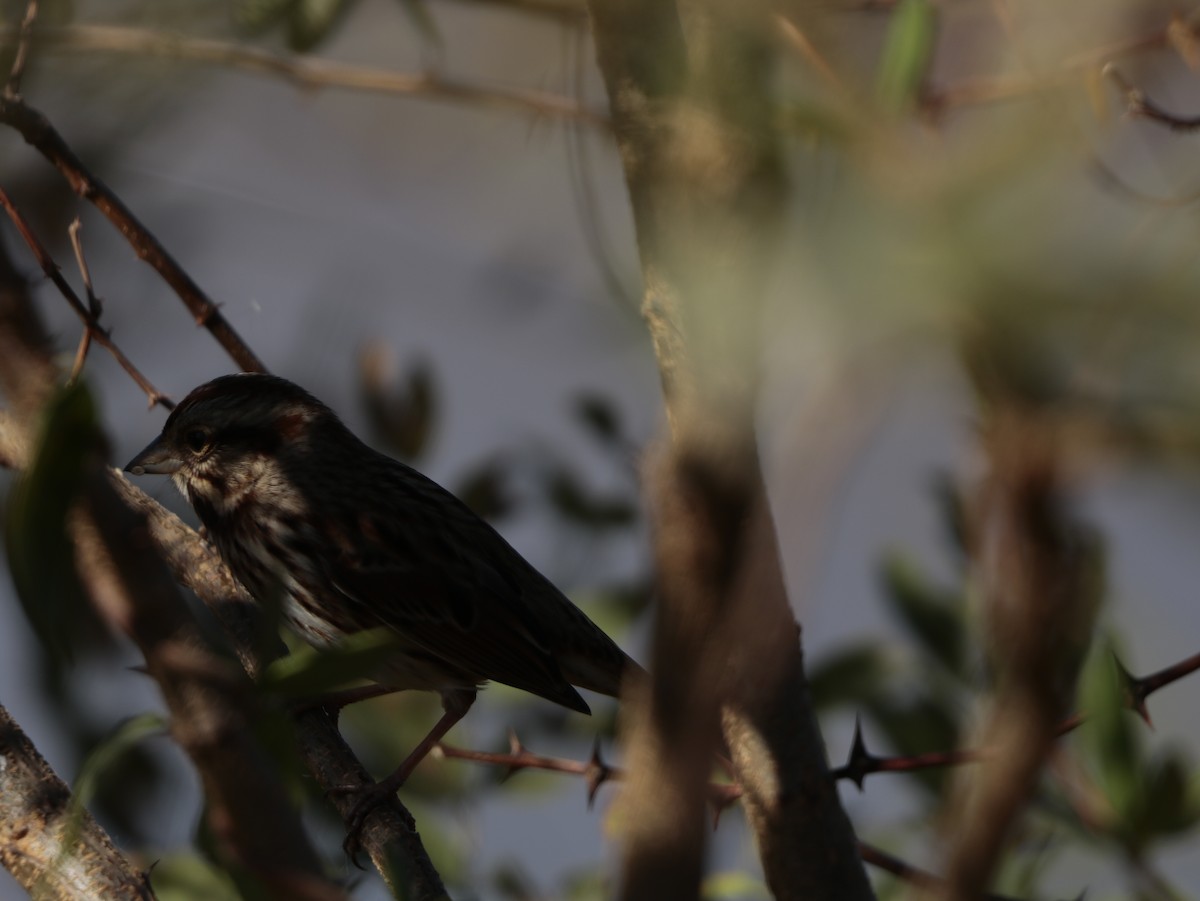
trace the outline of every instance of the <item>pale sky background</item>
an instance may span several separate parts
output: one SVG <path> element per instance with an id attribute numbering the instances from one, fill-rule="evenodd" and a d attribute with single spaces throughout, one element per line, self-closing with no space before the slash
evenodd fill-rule
<path id="1" fill-rule="evenodd" d="M 446 480 L 494 450 L 546 445 L 577 454 L 594 486 L 619 485 L 623 476 L 569 423 L 570 402 L 584 388 L 615 399 L 632 437 L 644 444 L 659 428 L 660 394 L 653 359 L 638 320 L 609 296 L 584 234 L 572 189 L 564 128 L 507 112 L 342 92 L 304 93 L 271 78 L 131 58 L 48 55 L 38 61 L 24 92 L 81 152 L 116 143 L 95 167 L 212 297 L 273 371 L 305 384 L 361 432 L 356 351 L 370 338 L 391 348 L 401 369 L 421 357 L 433 361 L 443 405 L 427 472 Z M 806 451 L 816 431 L 841 427 L 806 415 L 802 324 L 791 320 L 772 336 L 762 440 L 783 547 L 811 661 L 864 637 L 906 642 L 885 616 L 874 578 L 883 551 L 900 547 L 939 572 L 949 571 L 928 487 L 937 468 L 965 469 L 971 422 L 966 395 L 945 364 L 918 365 L 857 431 L 818 516 L 811 511 Z M 1133 472 L 1085 485 L 1084 508 L 1106 531 L 1112 554 L 1112 618 L 1124 636 L 1134 668 L 1145 673 L 1195 652 L 1199 625 L 1194 588 L 1200 581 L 1200 482 Z M 88 256 L 114 337 L 158 387 L 179 399 L 194 385 L 234 368 L 206 332 L 191 328 L 185 308 L 92 209 L 80 203 Z M 596 811 L 585 810 L 582 786 L 565 784 L 561 793 L 482 802 L 456 814 L 481 875 L 514 858 L 549 892 L 562 874 L 615 853 L 603 840 L 603 795 Z M 445 40 L 443 68 L 459 76 L 565 91 L 572 65 L 568 41 L 557 27 L 464 4 L 434 3 Z M 4 580 L 0 582 L 0 699 L 62 776 L 74 779 L 78 762 L 36 688 L 27 649 L 34 640 Z M 400 3 L 365 0 L 321 55 L 409 71 L 424 58 Z M 94 350 L 88 375 L 99 393 L 117 461 L 124 461 L 156 434 L 164 418 L 100 350 Z M 624 185 L 613 147 L 589 133 L 590 174 L 617 272 L 636 291 L 636 259 Z M 863 838 L 894 833 L 911 798 L 894 782 L 878 776 L 843 795 Z M 96 709 L 117 720 L 161 705 L 144 677 L 116 668 L 89 674 Z M 1194 685 L 1185 682 L 1153 697 L 1154 742 L 1200 748 Z M 511 541 L 565 590 L 577 590 L 578 560 L 557 560 L 545 520 L 529 514 L 503 526 Z M 198 810 L 191 781 L 174 797 L 158 799 L 163 850 L 188 842 Z M 733 814 L 717 832 L 713 869 L 755 867 L 747 833 Z M 12 132 L 0 131 L 4 186 L 45 172 L 45 166 Z M 1062 896 L 1118 897 L 1126 887 L 1092 866 L 1062 875 Z M 65 350 L 73 347 L 78 329 L 53 291 L 41 289 L 38 297 Z M 1183 887 L 1200 885 L 1200 854 L 1181 846 L 1162 866 Z M 825 724 L 830 756 L 842 760 L 853 724 L 841 717 Z M 109 21 L 124 4 L 80 0 L 78 21 Z M 465 746 L 489 718 L 487 696 L 452 738 Z M 600 552 L 614 574 L 628 571 L 642 551 L 626 546 Z M 182 511 L 174 490 L 159 479 L 142 487 Z M 0 873 L 0 900 L 22 896 L 6 874 Z M 602 104 L 599 80 L 588 60 L 589 97 Z M 32 264 L 6 231 L 11 253 L 32 274 Z"/>

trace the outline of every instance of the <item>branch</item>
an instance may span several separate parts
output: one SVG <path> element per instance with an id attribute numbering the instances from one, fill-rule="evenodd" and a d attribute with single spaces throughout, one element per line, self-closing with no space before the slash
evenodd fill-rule
<path id="1" fill-rule="evenodd" d="M 0 827 L 0 862 L 26 891 L 39 897 L 52 897 L 66 901 L 90 901 L 99 897 L 116 901 L 147 901 L 154 897 L 145 874 L 138 872 L 113 844 L 108 835 L 85 809 L 70 814 L 70 789 L 60 780 L 8 712 L 0 705 Z"/>
<path id="2" fill-rule="evenodd" d="M 1171 113 L 1151 100 L 1145 93 L 1130 82 L 1110 63 L 1104 67 L 1104 74 L 1115 84 L 1122 94 L 1128 115 L 1147 119 L 1164 125 L 1173 130 L 1184 132 L 1190 132 L 1200 128 L 1200 117 L 1186 117 Z"/>
<path id="3" fill-rule="evenodd" d="M 946 900 L 976 897 L 986 889 L 1056 740 L 1074 690 L 1078 671 L 1089 644 L 1101 585 L 1096 537 L 1066 512 L 1062 450 L 1065 445 L 1052 414 L 1019 396 L 993 358 L 999 352 L 984 334 L 970 337 L 964 354 L 979 389 L 985 415 L 981 441 L 989 467 L 976 492 L 969 524 L 971 567 L 983 601 L 984 633 L 989 637 L 994 686 L 980 732 L 982 745 L 990 750 L 983 765 L 954 787 L 945 824 L 946 850 L 945 882 L 931 893 Z"/>
<path id="4" fill-rule="evenodd" d="M 302 90 L 337 89 L 448 102 L 514 111 L 550 119 L 574 121 L 603 129 L 609 126 L 606 116 L 567 97 L 543 91 L 469 83 L 434 72 L 406 73 L 317 58 L 283 55 L 253 46 L 132 27 L 97 25 L 72 25 L 38 30 L 39 49 L 74 53 L 106 53 L 141 56 L 225 67 L 278 77 Z M 0 44 L 16 41 L 19 32 L 12 28 L 0 29 Z"/>
<path id="5" fill-rule="evenodd" d="M 18 44 L 12 67 L 3 91 L 4 96 L 14 97 L 19 96 L 21 83 L 28 60 L 28 56 L 32 37 L 33 26 L 38 14 L 38 0 L 28 0 L 25 13 L 17 35 Z"/>
<path id="6" fill-rule="evenodd" d="M 98 453 L 90 453 L 81 476 L 81 486 L 66 522 L 80 580 L 102 618 L 137 643 L 170 711 L 174 737 L 191 758 L 203 782 L 209 822 L 224 854 L 259 880 L 270 895 L 317 901 L 344 898 L 343 893 L 329 882 L 274 769 L 254 737 L 247 701 L 254 693 L 245 675 L 213 658 L 163 563 L 155 556 L 144 553 L 146 518 L 120 502 L 101 465 Z M 56 380 L 47 342 L 20 281 L 6 259 L 0 293 L 0 380 L 16 414 L 5 423 L 27 436 Z"/>
<path id="7" fill-rule="evenodd" d="M 593 802 L 599 787 L 609 781 L 620 781 L 628 778 L 625 771 L 604 761 L 600 756 L 598 743 L 594 748 L 591 758 L 586 762 L 534 754 L 524 747 L 515 732 L 510 732 L 510 749 L 508 753 L 487 752 L 461 748 L 442 742 L 436 746 L 437 753 L 445 759 L 457 759 L 487 765 L 504 767 L 507 771 L 506 778 L 523 769 L 532 769 L 569 774 L 584 777 L 587 786 L 589 806 Z M 739 785 L 724 783 L 708 783 L 709 798 L 719 812 L 741 797 L 743 793 Z"/>
<path id="8" fill-rule="evenodd" d="M 101 326 L 98 319 L 99 305 L 93 295 L 81 249 L 77 248 L 78 257 L 88 291 L 89 303 L 86 307 L 63 276 L 60 269 L 12 202 L 7 192 L 0 188 L 0 207 L 3 207 L 34 256 L 43 272 L 57 288 L 72 309 L 84 324 L 85 341 L 93 338 L 108 351 L 147 396 L 151 408 L 157 403 L 169 410 L 173 409 L 174 403 L 156 388 L 125 355 Z M 76 375 L 81 365 L 82 357 L 86 352 L 86 343 L 81 343 L 75 366 Z M 72 237 L 73 243 L 77 241 L 74 231 Z"/>
<path id="9" fill-rule="evenodd" d="M 191 590 L 217 617 L 245 669 L 253 678 L 285 650 L 276 637 L 269 649 L 263 650 L 261 612 L 255 601 L 233 577 L 219 556 L 198 534 L 114 469 L 109 474 L 114 487 L 125 503 L 146 517 L 149 541 L 180 583 Z M 447 897 L 442 882 L 423 846 L 412 816 L 395 797 L 377 809 L 361 831 L 361 844 L 395 895 L 420 901 L 433 901 Z M 374 781 L 339 734 L 335 720 L 321 708 L 302 712 L 295 721 L 299 756 L 323 792 L 344 785 L 371 786 Z M 355 795 L 339 792 L 328 796 L 345 821 L 354 810 Z M 0 453 L 6 445 L 0 439 Z"/>
<path id="10" fill-rule="evenodd" d="M 622 794 L 623 821 L 630 823 L 624 865 L 625 899 L 694 898 L 698 893 L 704 853 L 703 791 L 719 734 L 728 746 L 770 890 L 781 901 L 811 897 L 871 898 L 871 890 L 828 770 L 802 666 L 799 631 L 784 588 L 777 538 L 763 482 L 754 425 L 760 378 L 764 306 L 790 195 L 778 130 L 776 44 L 763 30 L 724 18 L 732 4 L 688 4 L 686 33 L 673 0 L 594 0 L 588 5 L 631 201 L 643 274 L 643 314 L 653 342 L 666 402 L 670 433 L 661 443 L 645 483 L 653 511 L 659 608 L 652 644 L 652 683 L 630 695 L 629 786 Z"/>
<path id="11" fill-rule="evenodd" d="M 193 315 L 197 324 L 206 327 L 218 342 L 241 368 L 248 371 L 265 371 L 265 367 L 219 311 L 217 307 L 165 249 L 157 239 L 107 186 L 88 170 L 46 118 L 19 98 L 0 94 L 0 121 L 14 129 L 58 169 L 74 192 L 97 207 L 123 235 L 141 259 L 145 260 L 173 289 Z"/>

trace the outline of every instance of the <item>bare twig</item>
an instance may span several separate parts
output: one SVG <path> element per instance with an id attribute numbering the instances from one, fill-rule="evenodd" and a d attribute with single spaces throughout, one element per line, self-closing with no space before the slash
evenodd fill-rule
<path id="1" fill-rule="evenodd" d="M 94 204 L 118 229 L 134 249 L 173 289 L 193 315 L 197 324 L 204 326 L 242 369 L 249 371 L 266 371 L 263 364 L 222 315 L 217 307 L 166 250 L 158 240 L 108 187 L 85 166 L 45 116 L 18 98 L 0 95 L 0 121 L 15 129 L 60 171 L 73 191 L 82 198 Z"/>
<path id="2" fill-rule="evenodd" d="M 32 38 L 33 26 L 38 14 L 38 0 L 28 0 L 24 17 L 19 30 L 18 45 L 13 64 L 4 89 L 5 96 L 14 97 L 19 96 L 21 83 L 28 60 Z"/>
<path id="3" fill-rule="evenodd" d="M 88 309 L 92 319 L 98 323 L 102 310 L 102 303 L 95 293 L 80 237 L 81 221 L 77 216 L 67 229 L 88 300 Z M 84 329 L 76 353 L 70 377 L 72 382 L 78 379 L 83 370 L 94 329 L 89 323 Z M 150 406 L 154 406 L 154 399 L 151 399 Z"/>
<path id="4" fill-rule="evenodd" d="M 1130 116 L 1144 118 L 1164 125 L 1173 130 L 1185 132 L 1193 131 L 1200 127 L 1200 116 L 1188 117 L 1171 113 L 1148 98 L 1143 91 L 1130 83 L 1112 63 L 1104 67 L 1104 73 L 1117 87 L 1121 92 L 1126 105 L 1126 111 Z"/>
<path id="5" fill-rule="evenodd" d="M 1083 71 L 1101 67 L 1123 88 L 1129 86 L 1111 69 L 1114 60 L 1162 49 L 1173 43 L 1172 35 L 1178 34 L 1182 27 L 1195 37 L 1196 27 L 1173 19 L 1168 25 L 1143 34 L 1094 48 L 1066 58 L 1057 68 L 1038 77 L 1023 75 L 1005 75 L 975 78 L 942 88 L 932 88 L 922 93 L 922 107 L 927 114 L 936 116 L 950 109 L 1010 100 L 1069 83 Z M 1131 103 L 1130 112 L 1159 120 L 1172 127 L 1183 128 L 1200 126 L 1200 118 L 1195 125 L 1186 125 L 1193 120 L 1178 120 L 1155 107 L 1153 111 L 1136 111 Z M 1126 100 L 1131 102 L 1127 91 Z"/>
<path id="6" fill-rule="evenodd" d="M 7 192 L 0 188 L 0 204 L 5 210 L 34 256 L 43 272 L 54 284 L 84 324 L 86 334 L 90 335 L 113 356 L 147 396 L 151 408 L 157 403 L 169 410 L 174 408 L 173 402 L 156 388 L 125 355 L 100 325 L 92 308 L 84 304 L 63 276 L 58 266 L 12 202 Z M 87 352 L 82 344 L 79 352 Z"/>
<path id="7" fill-rule="evenodd" d="M 432 71 L 407 73 L 309 57 L 287 56 L 249 45 L 192 37 L 147 29 L 101 25 L 73 25 L 39 30 L 39 46 L 73 53 L 86 52 L 136 55 L 227 67 L 279 77 L 304 90 L 330 88 L 434 100 L 517 111 L 545 118 L 571 120 L 606 129 L 609 121 L 601 112 L 584 107 L 570 98 L 544 91 L 470 83 Z M 0 43 L 16 39 L 15 29 L 0 30 Z"/>

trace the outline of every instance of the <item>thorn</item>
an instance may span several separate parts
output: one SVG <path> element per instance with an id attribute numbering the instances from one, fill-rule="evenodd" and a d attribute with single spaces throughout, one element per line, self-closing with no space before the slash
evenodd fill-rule
<path id="1" fill-rule="evenodd" d="M 207 326 L 214 315 L 218 314 L 220 307 L 224 305 L 221 303 L 209 303 L 195 318 L 195 324 L 198 326 Z"/>
<path id="2" fill-rule="evenodd" d="M 1145 702 L 1146 693 L 1143 687 L 1142 680 L 1132 675 L 1114 651 L 1112 656 L 1119 675 L 1122 681 L 1127 706 L 1139 715 L 1152 730 L 1154 725 Z"/>
<path id="3" fill-rule="evenodd" d="M 594 743 L 592 753 L 587 765 L 585 776 L 588 792 L 588 809 L 592 808 L 599 787 L 611 778 L 611 769 L 602 759 L 600 753 L 600 740 L 598 736 Z"/>
<path id="4" fill-rule="evenodd" d="M 875 759 L 867 749 L 861 727 L 861 720 L 860 715 L 856 714 L 854 737 L 852 741 L 852 746 L 846 764 L 839 769 L 846 777 L 853 781 L 861 792 L 866 775 L 873 771 L 872 766 Z"/>
<path id="5" fill-rule="evenodd" d="M 509 729 L 509 741 L 510 753 L 514 756 L 524 756 L 527 752 L 514 729 Z"/>

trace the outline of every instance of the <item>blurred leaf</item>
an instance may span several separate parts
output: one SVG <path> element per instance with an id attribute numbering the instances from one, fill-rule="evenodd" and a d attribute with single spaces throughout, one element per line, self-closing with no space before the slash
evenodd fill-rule
<path id="1" fill-rule="evenodd" d="M 296 0 L 290 20 L 288 38 L 290 47 L 294 50 L 304 52 L 314 49 L 316 45 L 328 38 L 337 24 L 354 0 Z"/>
<path id="2" fill-rule="evenodd" d="M 422 0 L 398 0 L 410 22 L 426 40 L 440 46 L 443 42 L 435 21 L 426 3 Z"/>
<path id="3" fill-rule="evenodd" d="M 886 700 L 877 700 L 866 705 L 866 712 L 883 732 L 897 753 L 907 755 L 952 749 L 958 746 L 959 724 L 956 708 L 945 699 L 934 695 L 926 695 L 897 702 Z M 939 792 L 949 775 L 949 770 L 934 769 L 910 772 L 908 776 L 930 792 Z"/>
<path id="4" fill-rule="evenodd" d="M 969 556 L 967 521 L 963 497 L 958 485 L 949 473 L 942 471 L 936 473 L 932 481 L 932 487 L 936 505 L 940 514 L 941 524 L 951 545 L 958 555 L 961 561 Z"/>
<path id="5" fill-rule="evenodd" d="M 236 0 L 233 4 L 233 18 L 236 25 L 251 30 L 260 30 L 282 19 L 283 15 L 295 4 L 297 0 Z"/>
<path id="6" fill-rule="evenodd" d="M 511 901 L 534 901 L 541 896 L 527 874 L 514 863 L 501 863 L 493 872 L 490 879 L 491 884 L 496 896 Z"/>
<path id="7" fill-rule="evenodd" d="M 1188 773 L 1191 768 L 1179 753 L 1167 752 L 1153 761 L 1145 776 L 1145 818 L 1143 827 L 1139 832 L 1147 837 L 1170 836 L 1189 830 L 1197 823 L 1200 812 L 1195 803 L 1196 799 L 1189 785 Z"/>
<path id="8" fill-rule="evenodd" d="M 212 819 L 207 802 L 195 828 L 194 845 L 204 854 L 211 865 L 228 879 L 236 889 L 235 896 L 241 901 L 275 901 L 269 895 L 260 876 L 248 867 L 230 858 L 220 842 L 216 839 L 212 827 Z"/>
<path id="9" fill-rule="evenodd" d="M 259 679 L 259 685 L 265 692 L 296 698 L 313 698 L 359 680 L 372 678 L 403 645 L 403 639 L 387 626 L 351 634 L 334 647 L 320 649 L 309 647 L 295 648 L 290 654 L 272 662 Z"/>
<path id="10" fill-rule="evenodd" d="M 251 724 L 255 738 L 273 763 L 275 769 L 295 804 L 299 807 L 305 796 L 306 786 L 303 782 L 305 773 L 299 754 L 294 717 L 285 709 L 264 705 L 264 709 L 258 711 Z"/>
<path id="11" fill-rule="evenodd" d="M 893 677 L 892 670 L 881 644 L 871 643 L 853 646 L 839 651 L 822 659 L 811 669 L 808 680 L 814 706 L 818 711 L 841 705 L 860 706 L 882 694 Z"/>
<path id="12" fill-rule="evenodd" d="M 71 799 L 67 810 L 66 829 L 71 840 L 63 839 L 63 848 L 70 848 L 74 843 L 74 839 L 82 825 L 82 820 L 88 805 L 99 791 L 101 782 L 110 774 L 116 765 L 127 752 L 148 737 L 167 733 L 169 727 L 165 718 L 157 714 L 146 713 L 124 721 L 108 736 L 93 748 L 83 762 L 72 789 Z"/>
<path id="13" fill-rule="evenodd" d="M 613 896 L 612 888 L 604 870 L 599 867 L 593 867 L 585 870 L 573 873 L 564 880 L 560 894 L 564 901 L 605 901 Z"/>
<path id="14" fill-rule="evenodd" d="M 930 584 L 921 576 L 916 567 L 898 555 L 892 554 L 885 560 L 881 575 L 887 598 L 891 608 L 925 652 L 942 664 L 952 675 L 961 676 L 965 654 L 965 605 L 961 599 Z"/>
<path id="15" fill-rule="evenodd" d="M 1081 747 L 1114 811 L 1118 822 L 1128 820 L 1139 804 L 1139 781 L 1145 762 L 1139 735 L 1140 726 L 1127 709 L 1126 688 L 1115 662 L 1115 643 L 1110 637 L 1096 643 L 1083 668 L 1080 680 L 1081 706 L 1087 718 L 1079 730 Z"/>
<path id="16" fill-rule="evenodd" d="M 417 460 L 425 450 L 431 437 L 436 416 L 437 400 L 432 371 L 426 363 L 418 361 L 410 368 L 402 385 L 395 386 L 389 376 L 391 354 L 383 345 L 376 343 L 367 346 L 360 355 L 360 384 L 368 416 L 373 428 L 394 453 L 408 461 Z"/>
<path id="17" fill-rule="evenodd" d="M 701 888 L 701 897 L 707 901 L 732 901 L 732 899 L 745 899 L 772 898 L 771 894 L 762 880 L 742 871 L 727 871 L 710 875 L 705 879 Z"/>
<path id="18" fill-rule="evenodd" d="M 917 101 L 932 60 L 938 21 L 937 10 L 932 0 L 900 0 L 892 14 L 882 55 L 878 78 L 878 95 L 883 108 L 889 112 L 900 113 L 911 109 Z"/>
<path id="19" fill-rule="evenodd" d="M 606 443 L 616 443 L 622 439 L 619 417 L 615 407 L 609 399 L 593 393 L 584 393 L 579 396 L 575 403 L 576 412 L 582 422 L 597 438 Z"/>
<path id="20" fill-rule="evenodd" d="M 597 498 L 586 491 L 573 473 L 564 467 L 557 467 L 546 477 L 550 500 L 555 510 L 568 519 L 597 530 L 625 526 L 637 521 L 638 507 L 628 499 L 619 497 Z"/>
<path id="21" fill-rule="evenodd" d="M 168 854 L 160 859 L 149 871 L 151 885 L 158 901 L 195 901 L 202 898 L 211 901 L 241 901 L 237 888 L 229 876 L 199 855 L 191 853 Z"/>
<path id="22" fill-rule="evenodd" d="M 506 476 L 505 464 L 498 456 L 485 462 L 469 472 L 458 484 L 453 493 L 481 518 L 492 520 L 501 518 L 511 511 L 513 504 L 505 486 Z"/>
<path id="23" fill-rule="evenodd" d="M 86 601 L 75 567 L 73 546 L 66 533 L 66 516 L 81 487 L 87 459 L 104 446 L 91 395 L 81 382 L 57 389 L 46 405 L 29 467 L 17 478 L 10 493 L 5 532 L 5 543 L 12 579 L 25 614 L 47 649 L 61 659 L 69 659 L 69 630 Z"/>

